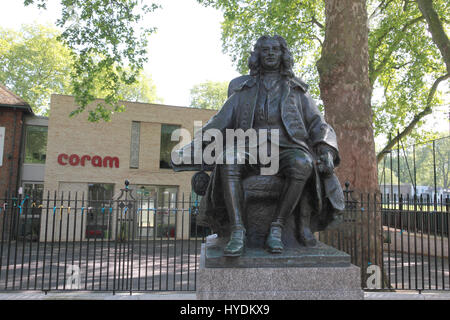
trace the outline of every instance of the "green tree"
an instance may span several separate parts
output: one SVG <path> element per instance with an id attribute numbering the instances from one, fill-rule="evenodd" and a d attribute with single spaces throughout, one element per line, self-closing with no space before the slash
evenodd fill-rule
<path id="1" fill-rule="evenodd" d="M 435 182 L 438 188 L 448 189 L 450 185 L 450 136 L 445 137 L 442 133 L 438 139 L 413 145 L 405 145 L 402 140 L 383 160 L 378 167 L 380 184 L 391 184 L 391 170 L 392 172 L 392 184 L 397 184 L 400 179 L 400 184 L 408 183 L 412 185 L 425 186 L 434 186 Z"/>
<path id="2" fill-rule="evenodd" d="M 448 54 L 449 40 L 442 28 L 441 20 L 445 22 L 446 14 L 449 10 L 449 4 L 445 1 L 431 1 L 427 0 L 411 2 L 404 1 L 388 5 L 386 9 L 379 9 L 375 16 L 381 16 L 381 22 L 378 27 L 372 34 L 373 48 L 370 69 L 371 75 L 371 81 L 383 89 L 384 93 L 384 99 L 373 103 L 375 114 L 374 119 L 376 134 L 392 133 L 393 137 L 377 155 L 378 162 L 402 139 L 411 135 L 423 141 L 429 138 L 418 130 L 423 122 L 424 117 L 433 112 L 433 107 L 443 103 L 442 93 L 439 89 L 439 85 L 450 77 Z M 382 47 L 386 41 L 388 46 Z"/>
<path id="3" fill-rule="evenodd" d="M 69 49 L 57 40 L 58 33 L 56 29 L 47 26 L 37 25 L 25 25 L 18 31 L 7 29 L 0 29 L 0 81 L 30 104 L 35 112 L 39 114 L 47 114 L 51 93 L 57 93 L 62 94 L 70 92 L 70 75 L 72 71 L 72 56 Z"/>
<path id="4" fill-rule="evenodd" d="M 435 1 L 431 0 L 416 0 L 419 8 L 426 20 L 428 25 L 428 29 L 431 34 L 433 41 L 438 48 L 442 56 L 446 66 L 447 73 L 450 73 L 450 41 L 448 37 L 447 33 L 442 23 L 443 20 L 448 25 L 448 16 L 450 5 L 448 2 Z"/>
<path id="5" fill-rule="evenodd" d="M 56 24 L 63 29 L 60 38 L 73 53 L 73 63 L 71 75 L 71 86 L 78 107 L 71 113 L 74 115 L 84 111 L 87 105 L 95 100 L 98 89 L 96 84 L 100 85 L 100 91 L 105 93 L 104 102 L 98 103 L 96 108 L 89 110 L 89 121 L 96 121 L 103 119 L 108 120 L 113 111 L 123 111 L 123 105 L 120 101 L 120 94 L 122 86 L 136 83 L 146 61 L 148 35 L 156 29 L 149 27 L 141 27 L 145 15 L 156 10 L 159 6 L 155 4 L 146 5 L 139 0 L 123 0 L 119 1 L 99 0 L 86 1 L 82 0 L 61 0 L 62 13 Z M 24 6 L 33 4 L 40 8 L 45 9 L 48 0 L 24 0 Z"/>
<path id="6" fill-rule="evenodd" d="M 437 87 L 449 77 L 443 62 L 448 63 L 448 38 L 441 23 L 446 23 L 450 4 L 443 0 L 392 1 L 380 0 L 367 0 L 368 27 L 369 31 L 368 42 L 369 46 L 368 69 L 375 136 L 393 134 L 393 138 L 383 151 L 389 150 L 400 139 L 414 132 L 423 123 L 423 118 L 432 111 L 433 107 L 442 103 L 442 92 Z M 326 30 L 326 15 L 325 4 L 331 6 L 332 1 L 290 0 L 253 1 L 249 0 L 197 0 L 202 4 L 215 7 L 223 12 L 222 37 L 224 51 L 230 54 L 239 71 L 243 73 L 247 72 L 246 62 L 253 45 L 258 37 L 263 34 L 278 34 L 284 37 L 290 46 L 295 49 L 297 74 L 306 79 L 311 86 L 312 97 L 319 98 L 319 74 L 313 64 L 321 58 Z M 352 40 L 343 36 L 341 40 L 344 45 Z M 380 161 L 386 152 L 380 152 L 376 160 Z M 382 98 L 376 99 L 372 92 L 379 92 Z M 334 58 L 337 62 L 343 55 L 338 52 Z M 351 30 L 342 30 L 347 35 L 352 34 Z M 399 137 L 395 136 L 399 129 Z M 333 9 L 327 13 L 333 14 Z"/>
<path id="7" fill-rule="evenodd" d="M 141 71 L 136 77 L 136 81 L 130 84 L 121 83 L 116 93 L 118 101 L 125 101 L 149 103 L 161 103 L 163 99 L 158 96 L 156 87 L 150 75 L 146 71 Z M 110 93 L 110 91 L 102 86 L 105 75 L 99 74 L 93 82 L 93 88 L 92 93 L 96 98 L 105 99 Z M 106 120 L 109 119 L 109 112 L 108 112 L 102 117 L 100 117 L 100 113 L 91 114 L 91 120 L 96 121 L 102 119 Z"/>
<path id="8" fill-rule="evenodd" d="M 163 103 L 163 99 L 157 95 L 157 89 L 150 75 L 142 71 L 137 77 L 135 82 L 129 85 L 123 84 L 120 87 L 118 91 L 119 96 L 122 100 L 134 102 L 153 103 Z"/>
<path id="9" fill-rule="evenodd" d="M 326 120 L 335 128 L 341 147 L 341 154 L 346 158 L 339 170 L 341 179 L 349 180 L 356 190 L 374 192 L 377 188 L 375 153 L 373 138 L 370 102 L 371 89 L 368 72 L 368 26 L 365 2 L 356 1 L 352 4 L 347 1 L 330 1 L 296 0 L 292 1 L 280 0 L 262 1 L 240 0 L 198 0 L 203 4 L 212 6 L 223 11 L 222 38 L 224 51 L 229 53 L 241 73 L 248 73 L 247 60 L 255 42 L 262 34 L 279 34 L 285 38 L 292 50 L 296 64 L 296 73 L 312 85 L 311 92 L 314 98 L 324 103 Z M 350 170 L 358 170 L 354 175 Z M 354 162 L 358 161 L 358 167 Z"/>
<path id="10" fill-rule="evenodd" d="M 190 91 L 191 98 L 190 106 L 195 108 L 210 109 L 219 110 L 227 99 L 228 82 L 221 82 L 208 81 L 195 85 Z"/>
<path id="11" fill-rule="evenodd" d="M 0 81 L 30 104 L 35 112 L 42 115 L 48 115 L 51 94 L 73 94 L 74 90 L 71 84 L 71 77 L 74 55 L 58 38 L 60 32 L 52 27 L 39 25 L 23 25 L 19 31 L 8 29 L 0 29 Z M 156 88 L 150 76 L 143 71 L 136 76 L 136 81 L 130 84 L 120 83 L 117 93 L 118 99 L 122 100 L 140 102 L 159 102 L 163 101 L 156 95 Z M 95 98 L 105 98 L 111 93 L 102 86 L 105 75 L 101 74 L 94 79 L 92 93 Z M 98 112 L 91 115 L 98 116 Z"/>

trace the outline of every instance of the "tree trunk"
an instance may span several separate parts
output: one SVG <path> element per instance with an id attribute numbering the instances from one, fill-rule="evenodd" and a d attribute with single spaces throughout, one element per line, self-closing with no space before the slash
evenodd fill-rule
<path id="1" fill-rule="evenodd" d="M 341 163 L 336 172 L 341 182 L 349 181 L 352 189 L 364 193 L 375 193 L 378 189 L 375 147 L 373 129 L 373 119 L 370 101 L 371 97 L 371 89 L 368 71 L 368 33 L 366 5 L 364 0 L 325 0 L 326 23 L 325 38 L 322 49 L 322 55 L 317 64 L 320 77 L 320 83 L 321 97 L 325 106 L 325 116 L 328 123 L 333 126 L 337 135 L 341 158 Z"/>
<path id="2" fill-rule="evenodd" d="M 428 29 L 432 36 L 433 41 L 436 45 L 440 51 L 447 68 L 447 72 L 450 73 L 450 41 L 441 22 L 437 13 L 433 7 L 432 0 L 416 0 L 419 8 L 426 20 L 428 25 Z"/>
<path id="3" fill-rule="evenodd" d="M 370 101 L 371 97 L 371 86 L 369 81 L 368 62 L 368 33 L 366 0 L 325 0 L 326 25 L 325 34 L 321 57 L 317 63 L 320 79 L 321 97 L 325 106 L 325 119 L 336 131 L 341 159 L 341 163 L 336 172 L 342 184 L 346 181 L 350 182 L 350 188 L 355 190 L 355 198 L 360 199 L 359 194 L 373 194 L 378 192 L 377 167 L 374 138 L 372 113 Z M 367 204 L 358 204 L 356 224 L 350 227 L 358 231 L 357 238 L 357 256 L 361 258 L 356 262 L 361 268 L 363 286 L 365 285 L 366 271 L 368 264 L 375 264 L 381 266 L 381 223 L 379 211 L 371 205 L 370 212 L 361 208 Z M 367 247 L 371 246 L 373 251 L 375 242 L 377 246 L 376 251 L 377 262 L 367 256 Z M 369 217 L 370 217 L 370 231 L 367 226 Z"/>

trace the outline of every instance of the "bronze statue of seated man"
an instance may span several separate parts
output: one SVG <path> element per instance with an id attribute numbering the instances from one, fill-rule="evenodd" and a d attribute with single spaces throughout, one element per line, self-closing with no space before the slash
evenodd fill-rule
<path id="1" fill-rule="evenodd" d="M 339 164 L 339 155 L 335 132 L 326 122 L 307 91 L 308 87 L 303 81 L 295 77 L 292 70 L 293 62 L 292 56 L 284 39 L 279 36 L 264 36 L 259 38 L 249 59 L 250 74 L 237 78 L 230 82 L 228 93 L 229 97 L 219 112 L 201 129 L 202 134 L 211 129 L 224 133 L 229 129 L 248 131 L 267 132 L 268 139 L 263 141 L 258 139 L 257 151 L 263 148 L 272 161 L 276 161 L 276 175 L 282 177 L 284 181 L 265 241 L 265 248 L 272 253 L 281 253 L 284 249 L 282 237 L 288 218 L 295 214 L 297 241 L 303 246 L 313 246 L 316 242 L 313 232 L 325 229 L 344 208 L 344 198 L 339 182 L 333 173 L 334 167 Z M 239 256 L 243 254 L 247 237 L 245 223 L 245 195 L 242 181 L 250 174 L 258 174 L 268 166 L 266 162 L 260 161 L 259 155 L 251 162 L 247 148 L 245 153 L 228 157 L 226 163 L 217 163 L 211 167 L 212 175 L 201 203 L 199 220 L 211 227 L 220 236 L 229 236 L 229 240 L 224 249 L 224 256 Z M 174 171 L 193 170 L 185 166 L 173 164 Z M 236 151 L 234 146 L 226 145 L 225 155 L 230 150 Z M 194 142 L 183 150 L 178 153 L 191 149 Z M 306 202 L 310 204 L 308 209 L 300 204 Z M 308 201 L 301 201 L 302 197 L 309 197 Z M 247 140 L 245 146 L 249 147 Z"/>

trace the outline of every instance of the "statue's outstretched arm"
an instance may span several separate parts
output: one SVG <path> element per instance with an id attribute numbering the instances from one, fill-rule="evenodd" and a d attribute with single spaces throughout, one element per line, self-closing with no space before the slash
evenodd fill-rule
<path id="1" fill-rule="evenodd" d="M 197 171 L 202 169 L 211 170 L 213 167 L 207 167 L 194 163 L 195 156 L 195 152 L 202 152 L 204 148 L 209 144 L 205 140 L 200 142 L 196 139 L 201 139 L 207 130 L 212 129 L 218 130 L 225 134 L 225 129 L 234 127 L 234 122 L 235 110 L 237 103 L 237 97 L 234 93 L 230 98 L 228 98 L 224 105 L 201 129 L 202 136 L 197 136 L 188 144 L 179 149 L 173 151 L 177 156 L 178 159 L 182 159 L 182 162 L 176 164 L 171 161 L 172 167 L 175 171 Z M 202 146 L 199 148 L 194 146 Z M 196 158 L 200 158 L 198 154 Z M 189 158 L 189 161 L 184 161 Z"/>

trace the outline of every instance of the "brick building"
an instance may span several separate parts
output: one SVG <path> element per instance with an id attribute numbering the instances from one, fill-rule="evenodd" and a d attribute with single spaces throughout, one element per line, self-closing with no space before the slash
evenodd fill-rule
<path id="1" fill-rule="evenodd" d="M 0 198 L 4 197 L 6 191 L 16 193 L 20 185 L 20 169 L 23 137 L 25 132 L 24 129 L 24 123 L 26 115 L 33 115 L 33 112 L 29 104 L 9 90 L 4 86 L 0 84 Z"/>
<path id="2" fill-rule="evenodd" d="M 112 218 L 110 224 L 104 217 L 104 211 L 94 209 L 99 200 L 117 198 L 125 180 L 129 180 L 134 195 L 139 201 L 137 210 L 140 214 L 136 227 L 135 234 L 143 237 L 158 234 L 158 228 L 168 226 L 170 236 L 189 237 L 188 230 L 189 219 L 188 211 L 182 212 L 173 209 L 174 204 L 190 197 L 192 172 L 174 172 L 170 166 L 170 158 L 171 150 L 178 142 L 171 141 L 171 134 L 175 129 L 184 128 L 193 136 L 195 122 L 205 123 L 218 111 L 146 103 L 124 102 L 126 112 L 113 114 L 110 122 L 91 123 L 87 120 L 88 111 L 73 117 L 68 116 L 77 106 L 73 96 L 53 94 L 51 98 L 50 110 L 51 114 L 48 120 L 48 136 L 45 132 L 46 150 L 43 156 L 39 151 L 38 143 L 44 139 L 37 139 L 33 144 L 36 150 L 30 153 L 26 158 L 32 157 L 37 162 L 44 158 L 43 197 L 49 193 L 68 197 L 70 191 L 72 199 L 78 194 L 78 199 L 86 200 L 78 205 L 93 208 L 84 220 L 81 211 L 69 213 L 66 203 L 63 210 L 59 204 L 58 218 L 62 225 L 55 223 L 56 237 L 59 237 L 59 230 L 64 231 L 67 225 L 76 226 L 77 232 L 68 234 L 69 240 L 84 240 L 92 234 L 102 233 L 102 237 L 109 232 L 114 233 L 116 218 Z M 43 174 L 38 162 L 28 169 L 24 167 L 22 178 L 24 195 L 43 186 L 37 182 Z M 53 228 L 53 215 L 51 213 L 46 223 L 41 224 L 40 236 L 41 240 L 45 239 L 45 227 Z M 87 107 L 87 110 L 96 106 L 97 101 Z M 66 234 L 62 231 L 61 238 L 66 240 Z M 155 214 L 150 208 L 159 208 Z M 27 128 L 37 128 L 26 123 Z M 171 225 L 180 220 L 177 226 Z M 181 144 L 190 142 L 183 140 Z"/>
<path id="3" fill-rule="evenodd" d="M 143 236 L 157 232 L 158 226 L 171 224 L 177 219 L 186 221 L 174 228 L 170 236 L 187 237 L 189 218 L 180 216 L 188 214 L 169 210 L 170 206 L 185 197 L 190 198 L 192 172 L 174 172 L 170 166 L 170 153 L 176 142 L 171 141 L 171 135 L 174 130 L 180 128 L 187 129 L 193 137 L 195 120 L 203 124 L 215 114 L 216 110 L 211 110 L 143 103 L 125 102 L 126 112 L 113 114 L 110 122 L 91 123 L 86 119 L 89 113 L 85 112 L 75 117 L 69 117 L 70 112 L 77 107 L 74 97 L 65 95 L 52 95 L 50 106 L 51 114 L 49 118 L 34 115 L 29 105 L 21 99 L 2 86 L 0 90 L 0 153 L 0 200 L 7 191 L 25 198 L 33 199 L 33 227 L 41 240 L 45 239 L 45 227 L 53 227 L 52 215 L 40 221 L 39 217 L 42 213 L 41 204 L 48 206 L 44 199 L 50 194 L 66 198 L 70 193 L 86 200 L 79 205 L 90 207 L 89 215 L 82 219 L 83 211 L 69 214 L 70 210 L 62 210 L 60 206 L 62 225 L 55 223 L 56 237 L 66 227 L 66 223 L 74 225 L 76 219 L 77 233 L 69 235 L 61 234 L 63 241 L 67 236 L 71 239 L 83 240 L 101 230 L 103 236 L 114 229 L 113 224 L 108 224 L 108 229 L 103 230 L 99 222 L 103 217 L 95 206 L 99 199 L 115 199 L 123 187 L 126 179 L 130 181 L 130 186 L 142 207 L 137 208 L 142 215 L 147 214 L 142 220 L 151 222 L 137 225 L 136 232 Z M 154 217 L 150 207 L 160 210 Z M 24 223 L 19 218 L 19 231 Z M 97 101 L 86 108 L 95 107 Z M 71 207 L 69 203 L 63 207 Z M 5 202 L 0 201 L 0 206 Z"/>

